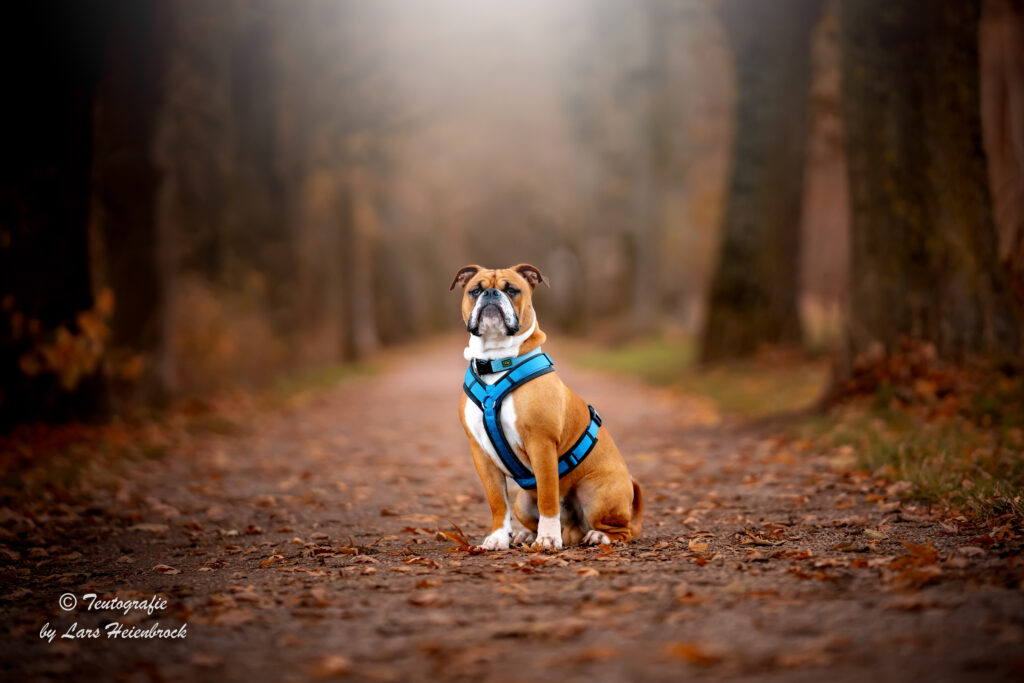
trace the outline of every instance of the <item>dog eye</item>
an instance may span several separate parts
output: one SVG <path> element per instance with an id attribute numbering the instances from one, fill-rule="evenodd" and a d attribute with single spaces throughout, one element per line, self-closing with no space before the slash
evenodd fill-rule
<path id="1" fill-rule="evenodd" d="M 511 285 L 506 285 L 504 290 L 508 295 L 513 297 L 519 294 L 519 290 Z"/>
<path id="2" fill-rule="evenodd" d="M 477 287 L 470 291 L 470 295 L 475 298 L 479 297 L 482 292 L 482 288 L 478 285 Z"/>

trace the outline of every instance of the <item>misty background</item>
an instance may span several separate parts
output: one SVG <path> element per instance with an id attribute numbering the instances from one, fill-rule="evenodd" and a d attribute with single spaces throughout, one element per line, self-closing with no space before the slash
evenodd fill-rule
<path id="1" fill-rule="evenodd" d="M 704 340 L 704 359 L 749 355 L 768 344 L 835 350 L 842 339 L 848 302 L 850 213 L 842 104 L 840 3 L 794 0 L 767 8 L 735 0 L 514 2 L 360 2 L 241 0 L 217 3 L 165 0 L 152 2 L 40 3 L 20 7 L 5 28 L 4 53 L 17 97 L 3 113 L 10 139 L 0 195 L 0 276 L 3 421 L 102 414 L 236 385 L 256 385 L 285 370 L 358 360 L 377 349 L 460 328 L 457 299 L 446 286 L 466 262 L 498 267 L 526 261 L 539 267 L 553 284 L 536 298 L 543 326 L 608 345 L 664 334 Z M 724 258 L 722 225 L 768 217 L 786 233 L 767 237 L 786 267 L 784 324 L 771 333 L 743 332 L 740 344 L 706 330 L 714 273 L 723 264 L 754 273 L 748 261 Z M 995 188 L 1002 260 L 1010 262 L 1019 249 L 1020 144 L 1004 146 L 1021 91 L 1008 55 L 1020 46 L 1020 3 L 988 0 L 980 20 L 981 98 L 1000 150 L 1008 149 Z M 743 199 L 743 187 L 761 188 L 771 199 Z M 737 143 L 737 122 L 753 136 Z"/>

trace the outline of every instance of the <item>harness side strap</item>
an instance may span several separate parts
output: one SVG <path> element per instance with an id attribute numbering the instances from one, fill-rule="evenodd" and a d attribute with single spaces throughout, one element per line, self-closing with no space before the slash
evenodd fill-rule
<path id="1" fill-rule="evenodd" d="M 602 423 L 600 416 L 592 406 L 588 405 L 591 418 L 587 427 L 573 446 L 559 458 L 558 471 L 560 479 L 575 469 L 590 453 L 598 442 L 598 432 Z M 522 488 L 530 490 L 536 488 L 536 479 L 531 473 L 531 477 L 520 479 L 516 477 L 516 483 Z"/>

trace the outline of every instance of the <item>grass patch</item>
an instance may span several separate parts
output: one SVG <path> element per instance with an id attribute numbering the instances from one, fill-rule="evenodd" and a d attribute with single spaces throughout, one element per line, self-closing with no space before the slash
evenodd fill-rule
<path id="1" fill-rule="evenodd" d="M 908 482 L 905 495 L 934 504 L 944 505 L 956 513 L 984 521 L 1008 514 L 1019 522 L 1024 521 L 1024 375 L 1015 366 L 962 368 L 940 364 L 927 347 L 908 343 L 905 349 L 866 371 L 853 385 L 867 388 L 853 393 L 827 415 L 804 427 L 820 448 L 847 447 L 859 467 L 889 480 Z"/>
<path id="2" fill-rule="evenodd" d="M 680 387 L 688 393 L 705 396 L 713 400 L 723 412 L 746 418 L 760 418 L 809 408 L 821 396 L 828 378 L 828 367 L 822 361 L 789 360 L 778 364 L 772 364 L 768 361 L 753 361 L 741 363 L 732 363 L 703 370 L 695 369 L 685 374 L 681 381 Z"/>
<path id="3" fill-rule="evenodd" d="M 806 419 L 796 430 L 814 443 L 815 450 L 842 449 L 851 456 L 853 465 L 892 482 L 904 482 L 902 496 L 946 507 L 952 512 L 982 521 L 1008 515 L 1024 523 L 1024 374 L 968 374 L 915 366 L 902 377 L 898 372 L 825 414 Z M 676 388 L 684 393 L 711 399 L 723 413 L 755 419 L 808 407 L 821 395 L 829 376 L 828 362 L 778 354 L 706 368 L 695 366 L 696 348 L 691 340 L 656 338 L 605 349 L 574 349 L 573 360 L 586 367 L 637 377 L 651 384 Z"/>
<path id="4" fill-rule="evenodd" d="M 664 386 L 676 383 L 685 372 L 691 368 L 696 358 L 696 345 L 690 340 L 658 338 L 634 342 L 613 348 L 587 349 L 575 353 L 573 360 L 579 365 L 616 373 L 632 375 L 654 385 Z"/>
<path id="5" fill-rule="evenodd" d="M 379 373 L 380 367 L 375 363 L 353 363 L 351 364 L 333 364 L 291 372 L 283 375 L 274 382 L 272 389 L 275 398 L 282 399 L 289 399 L 303 394 L 327 390 L 343 382 L 357 378 L 372 376 Z"/>
<path id="6" fill-rule="evenodd" d="M 688 394 L 704 397 L 714 402 L 722 412 L 745 418 L 758 418 L 805 408 L 810 405 L 821 395 L 828 377 L 827 363 L 822 360 L 811 360 L 791 354 L 773 354 L 752 360 L 722 364 L 707 368 L 695 366 L 696 346 L 692 340 L 657 338 L 605 349 L 587 349 L 574 353 L 574 359 L 579 365 L 605 371 L 634 376 L 654 385 L 675 387 Z"/>
<path id="7" fill-rule="evenodd" d="M 858 467 L 890 480 L 908 482 L 905 496 L 932 504 L 946 505 L 956 512 L 975 518 L 987 519 L 1007 514 L 1024 521 L 1024 432 L 1020 427 L 1001 424 L 986 424 L 969 416 L 926 417 L 909 410 L 898 408 L 880 408 L 876 405 L 843 406 L 829 416 L 807 425 L 806 430 L 820 448 L 848 446 Z"/>

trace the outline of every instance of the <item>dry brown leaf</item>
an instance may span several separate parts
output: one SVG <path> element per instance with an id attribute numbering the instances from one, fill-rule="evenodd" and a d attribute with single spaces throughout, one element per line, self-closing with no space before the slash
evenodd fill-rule
<path id="1" fill-rule="evenodd" d="M 277 563 L 284 561 L 284 556 L 279 554 L 274 554 L 260 561 L 258 566 L 261 568 L 265 568 Z"/>
<path id="2" fill-rule="evenodd" d="M 310 675 L 314 678 L 321 679 L 342 677 L 348 674 L 351 669 L 351 661 L 342 655 L 328 655 L 321 658 L 310 671 Z"/>
<path id="3" fill-rule="evenodd" d="M 783 544 L 785 541 L 775 541 L 763 538 L 750 532 L 749 530 L 745 530 L 744 533 L 749 538 L 741 540 L 741 544 L 746 545 L 771 546 L 777 546 Z"/>
<path id="4" fill-rule="evenodd" d="M 596 646 L 582 649 L 574 655 L 573 659 L 583 662 L 603 660 L 613 658 L 619 655 L 621 651 L 616 648 L 608 646 Z"/>
<path id="5" fill-rule="evenodd" d="M 700 666 L 713 666 L 719 664 L 722 660 L 721 655 L 708 651 L 704 646 L 697 644 L 685 642 L 673 643 L 667 647 L 668 654 L 674 657 L 679 658 Z"/>
<path id="6" fill-rule="evenodd" d="M 409 598 L 409 603 L 417 607 L 432 608 L 443 607 L 451 604 L 452 600 L 439 592 L 434 590 L 426 590 L 419 593 L 415 594 Z"/>
<path id="7" fill-rule="evenodd" d="M 454 530 L 453 532 L 438 530 L 438 534 L 443 538 L 459 544 L 455 547 L 445 549 L 451 553 L 457 551 L 466 552 L 472 555 L 482 554 L 486 552 L 482 547 L 473 545 L 459 527 L 449 520 L 450 523 Z"/>

